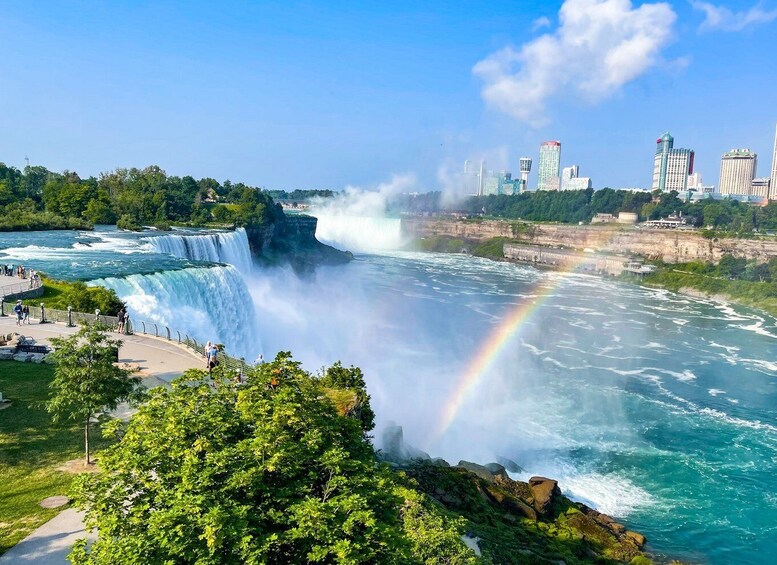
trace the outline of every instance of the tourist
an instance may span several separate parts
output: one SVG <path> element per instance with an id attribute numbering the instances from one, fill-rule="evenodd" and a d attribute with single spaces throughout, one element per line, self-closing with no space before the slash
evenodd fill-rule
<path id="1" fill-rule="evenodd" d="M 207 354 L 208 366 L 208 370 L 210 375 L 212 375 L 212 370 L 219 365 L 218 356 L 218 348 L 215 344 L 211 344 L 210 348 Z"/>
<path id="2" fill-rule="evenodd" d="M 209 368 L 211 359 L 210 358 L 210 354 L 212 345 L 212 341 L 208 341 L 205 346 L 203 352 L 203 356 L 204 354 L 206 364 L 206 368 Z"/>
<path id="3" fill-rule="evenodd" d="M 260 353 L 254 362 L 255 365 L 260 365 L 264 363 L 263 354 Z"/>
<path id="4" fill-rule="evenodd" d="M 25 323 L 29 325 L 29 317 L 30 313 L 29 306 L 24 304 L 22 312 L 23 314 L 23 319 L 22 323 Z"/>
<path id="5" fill-rule="evenodd" d="M 124 333 L 125 319 L 126 314 L 123 306 L 119 311 L 117 315 L 117 333 Z"/>
<path id="6" fill-rule="evenodd" d="M 22 301 L 18 300 L 13 310 L 16 314 L 17 318 L 16 323 L 17 326 L 20 326 L 23 318 L 23 310 Z"/>

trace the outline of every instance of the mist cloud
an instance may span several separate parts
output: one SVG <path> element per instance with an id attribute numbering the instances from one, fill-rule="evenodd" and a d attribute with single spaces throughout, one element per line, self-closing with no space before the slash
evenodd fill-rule
<path id="1" fill-rule="evenodd" d="M 545 34 L 525 44 L 518 49 L 508 46 L 488 56 L 473 67 L 473 73 L 483 80 L 482 97 L 487 104 L 533 127 L 539 127 L 548 122 L 547 107 L 551 100 L 569 95 L 578 96 L 594 103 L 609 97 L 627 83 L 642 75 L 661 60 L 660 53 L 671 38 L 676 15 L 667 3 L 643 4 L 635 9 L 630 0 L 566 0 L 559 11 L 559 27 L 553 32 Z"/>

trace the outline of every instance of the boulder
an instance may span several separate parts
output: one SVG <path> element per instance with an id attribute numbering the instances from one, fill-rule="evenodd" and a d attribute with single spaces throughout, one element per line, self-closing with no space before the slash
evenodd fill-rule
<path id="1" fill-rule="evenodd" d="M 490 483 L 495 483 L 495 475 L 484 466 L 471 462 L 461 460 L 455 467 L 467 470 Z"/>
<path id="2" fill-rule="evenodd" d="M 645 536 L 636 532 L 630 531 L 626 531 L 625 536 L 633 540 L 637 545 L 641 549 L 645 545 L 646 541 Z"/>
<path id="3" fill-rule="evenodd" d="M 439 458 L 432 458 L 431 462 L 434 466 L 443 467 L 450 467 L 450 465 L 445 459 L 441 458 L 437 457 Z"/>
<path id="4" fill-rule="evenodd" d="M 506 470 L 504 466 L 498 463 L 489 463 L 483 466 L 495 476 L 500 476 L 505 478 L 509 478 Z"/>
<path id="5" fill-rule="evenodd" d="M 423 451 L 405 443 L 403 437 L 403 430 L 401 426 L 395 425 L 388 425 L 384 431 L 381 451 L 380 456 L 383 460 L 400 464 L 407 463 L 418 460 L 431 460 L 430 455 Z"/>
<path id="6" fill-rule="evenodd" d="M 543 477 L 537 476 L 529 478 L 529 486 L 534 500 L 533 505 L 535 510 L 541 514 L 546 515 L 550 513 L 561 496 L 561 492 L 557 485 L 557 481 Z"/>
<path id="7" fill-rule="evenodd" d="M 508 458 L 500 456 L 496 457 L 497 462 L 505 468 L 508 472 L 513 473 L 521 473 L 526 471 L 514 461 Z"/>
<path id="8" fill-rule="evenodd" d="M 21 362 L 27 362 L 29 359 L 30 355 L 26 353 L 18 353 L 13 355 L 13 359 L 16 361 Z"/>
<path id="9" fill-rule="evenodd" d="M 536 511 L 519 499 L 503 491 L 495 486 L 487 486 L 486 492 L 491 500 L 499 505 L 511 515 L 521 516 L 536 521 L 537 517 Z"/>

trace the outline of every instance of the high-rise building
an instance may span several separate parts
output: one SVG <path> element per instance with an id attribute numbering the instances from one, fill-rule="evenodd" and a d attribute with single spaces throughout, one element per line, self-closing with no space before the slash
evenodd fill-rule
<path id="1" fill-rule="evenodd" d="M 770 193 L 768 198 L 773 199 L 777 199 L 777 129 L 776 127 L 775 135 L 775 139 L 773 156 L 770 187 Z"/>
<path id="2" fill-rule="evenodd" d="M 652 188 L 664 191 L 674 191 L 683 192 L 687 190 L 688 177 L 693 173 L 694 151 L 689 149 L 673 148 L 674 138 L 667 132 L 660 138 L 656 140 L 657 146 L 654 161 L 654 167 Z"/>
<path id="3" fill-rule="evenodd" d="M 720 194 L 729 194 L 748 195 L 752 194 L 752 184 L 755 177 L 757 166 L 757 155 L 748 149 L 734 149 L 723 154 L 721 161 L 721 166 L 718 190 Z"/>
<path id="4" fill-rule="evenodd" d="M 550 179 L 556 178 L 560 178 L 560 149 L 561 143 L 558 141 L 545 141 L 540 146 L 537 186 L 538 190 L 547 190 L 554 186 L 558 186 L 561 182 L 551 181 L 549 186 L 547 186 Z"/>

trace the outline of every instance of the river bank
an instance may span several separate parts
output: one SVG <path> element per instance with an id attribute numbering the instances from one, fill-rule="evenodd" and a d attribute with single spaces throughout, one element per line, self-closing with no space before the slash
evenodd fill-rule
<path id="1" fill-rule="evenodd" d="M 685 265 L 714 264 L 727 255 L 754 262 L 761 262 L 777 255 L 777 242 L 765 240 L 747 240 L 731 238 L 709 239 L 696 232 L 683 232 L 675 230 L 649 230 L 619 226 L 571 226 L 532 224 L 490 220 L 471 222 L 460 220 L 415 220 L 403 225 L 407 233 L 425 233 L 422 237 L 414 236 L 409 248 L 437 252 L 465 252 L 479 257 L 520 263 L 558 270 L 573 269 L 595 274 L 620 276 L 625 281 L 654 288 L 662 288 L 683 294 L 744 305 L 777 316 L 777 283 L 735 280 L 679 270 Z M 657 264 L 653 272 L 638 275 L 629 274 L 614 264 L 629 261 L 631 255 Z M 545 250 L 550 259 L 527 261 L 525 255 L 534 248 Z M 521 249 L 530 250 L 525 253 L 514 252 Z M 593 253 L 587 258 L 584 251 Z"/>

